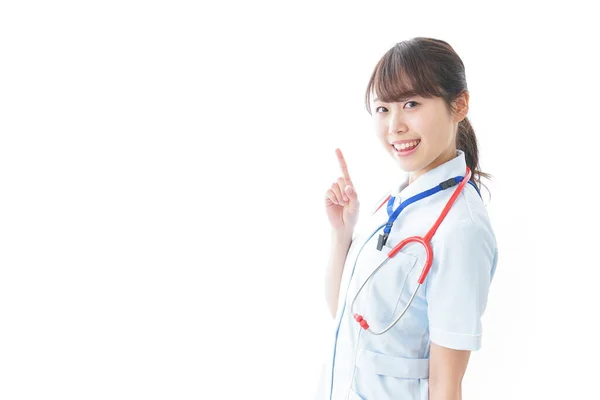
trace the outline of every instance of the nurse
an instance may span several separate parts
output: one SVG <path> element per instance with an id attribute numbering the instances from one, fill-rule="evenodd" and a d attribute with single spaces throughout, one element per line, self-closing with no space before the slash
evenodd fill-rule
<path id="1" fill-rule="evenodd" d="M 331 251 L 326 273 L 326 301 L 334 322 L 330 353 L 324 367 L 316 398 L 320 400 L 461 399 L 461 383 L 472 351 L 480 349 L 482 341 L 482 319 L 498 258 L 496 239 L 480 193 L 481 177 L 491 177 L 479 170 L 478 148 L 474 130 L 467 118 L 469 98 L 463 63 L 450 45 L 442 40 L 417 37 L 396 44 L 377 62 L 366 90 L 366 107 L 373 120 L 376 136 L 384 151 L 405 174 L 392 182 L 389 192 L 365 217 L 365 230 L 354 232 L 359 216 L 360 202 L 342 151 L 335 149 L 342 173 L 325 194 L 325 209 L 331 228 Z M 421 286 L 418 282 L 426 259 L 426 249 L 418 243 L 410 243 L 398 252 L 363 285 L 370 275 L 386 258 L 393 247 L 407 237 L 426 235 L 458 187 L 443 183 L 454 177 L 458 184 L 467 173 L 467 166 L 471 175 L 431 239 L 433 259 L 429 273 Z M 367 319 L 370 330 L 366 330 L 355 318 L 356 313 Z M 412 303 L 399 321 L 393 324 L 411 299 Z M 377 229 L 388 222 L 386 231 Z"/>

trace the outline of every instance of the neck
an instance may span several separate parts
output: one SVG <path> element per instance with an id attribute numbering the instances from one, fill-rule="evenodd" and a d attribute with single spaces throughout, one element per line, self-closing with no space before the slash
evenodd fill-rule
<path id="1" fill-rule="evenodd" d="M 429 171 L 436 168 L 441 165 L 453 159 L 457 156 L 457 151 L 455 147 L 453 147 L 446 151 L 441 154 L 425 168 L 421 170 L 413 172 L 409 174 L 409 184 L 413 183 L 417 179 Z"/>

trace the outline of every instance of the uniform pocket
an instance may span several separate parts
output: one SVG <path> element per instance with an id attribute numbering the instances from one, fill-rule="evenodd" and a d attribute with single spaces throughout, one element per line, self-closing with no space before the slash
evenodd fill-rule
<path id="1" fill-rule="evenodd" d="M 376 323 L 373 327 L 376 331 L 386 328 L 378 325 L 389 323 L 395 319 L 406 305 L 400 303 L 401 296 L 403 291 L 414 289 L 416 286 L 416 282 L 410 282 L 409 279 L 415 279 L 411 273 L 417 264 L 418 258 L 413 255 L 399 251 L 390 259 L 373 275 L 365 288 L 363 289 L 368 297 L 365 301 L 365 313 L 364 318 Z M 380 258 L 378 263 L 372 267 L 372 271 L 385 259 L 392 248 L 386 246 L 380 251 L 386 255 Z"/>
<path id="2" fill-rule="evenodd" d="M 359 347 L 356 362 L 356 370 L 353 389 L 365 400 L 390 399 L 394 398 L 419 399 L 423 397 L 423 389 L 422 382 L 429 377 L 429 360 L 407 358 L 383 354 L 360 348 Z"/>
<path id="3" fill-rule="evenodd" d="M 367 374 L 380 375 L 406 379 L 424 379 L 429 377 L 429 359 L 423 359 L 400 357 L 376 352 L 359 347 L 356 360 L 356 367 Z"/>

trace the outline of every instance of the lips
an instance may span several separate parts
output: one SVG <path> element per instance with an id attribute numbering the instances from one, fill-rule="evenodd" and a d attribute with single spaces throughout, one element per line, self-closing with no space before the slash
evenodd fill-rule
<path id="1" fill-rule="evenodd" d="M 395 150 L 402 152 L 403 151 L 408 151 L 417 147 L 419 144 L 421 140 L 419 139 L 414 139 L 410 140 L 406 140 L 393 142 L 391 143 Z M 400 148 L 400 146 L 404 145 L 406 146 L 414 143 L 414 145 L 410 147 Z"/>
<path id="2" fill-rule="evenodd" d="M 392 144 L 392 148 L 394 152 L 397 156 L 407 156 L 413 153 L 417 150 L 421 140 L 417 140 L 417 144 L 413 147 L 411 147 L 404 149 L 398 149 L 393 145 Z M 410 141 L 401 141 L 405 143 L 415 142 L 413 141 L 409 140 Z M 394 144 L 400 143 L 398 142 L 394 142 Z"/>

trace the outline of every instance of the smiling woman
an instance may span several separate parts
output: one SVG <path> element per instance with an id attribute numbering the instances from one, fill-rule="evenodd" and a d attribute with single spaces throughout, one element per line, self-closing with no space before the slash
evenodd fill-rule
<path id="1" fill-rule="evenodd" d="M 496 239 L 480 194 L 480 177 L 490 177 L 479 170 L 477 140 L 467 117 L 469 100 L 463 63 L 450 45 L 441 40 L 418 37 L 397 44 L 385 54 L 377 64 L 367 85 L 366 100 L 367 111 L 371 114 L 377 139 L 407 177 L 395 183 L 385 201 L 370 215 L 363 232 L 354 232 L 359 213 L 360 203 L 341 150 L 336 149 L 343 176 L 339 177 L 326 192 L 325 207 L 333 231 L 331 253 L 326 275 L 327 301 L 336 323 L 330 363 L 326 365 L 317 396 L 318 400 L 456 399 L 460 399 L 462 380 L 471 352 L 481 347 L 481 318 L 486 308 L 488 292 L 498 260 Z"/>
<path id="2" fill-rule="evenodd" d="M 402 170 L 411 173 L 411 182 L 426 172 L 453 158 L 457 147 L 464 151 L 467 164 L 473 172 L 471 180 L 481 190 L 481 177 L 491 178 L 489 174 L 479 171 L 479 157 L 476 136 L 467 116 L 469 96 L 463 63 L 448 43 L 438 39 L 417 37 L 397 44 L 385 54 L 377 64 L 370 78 L 365 95 L 365 104 L 368 112 L 373 115 L 376 133 L 386 151 L 394 156 Z M 402 152 L 389 147 L 395 143 L 412 142 L 416 140 L 422 141 L 414 151 Z M 413 156 L 408 159 L 401 156 Z"/>

